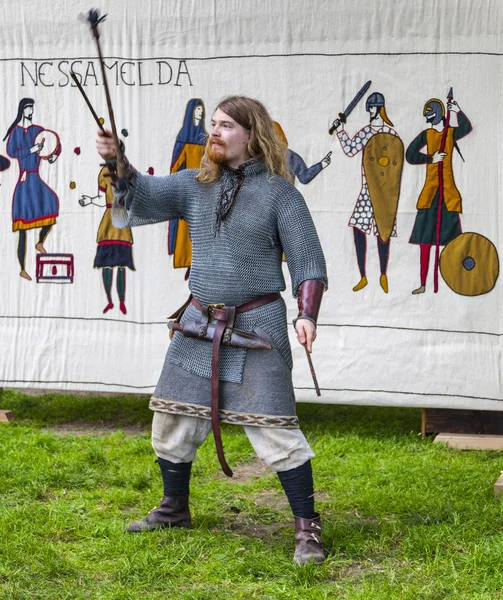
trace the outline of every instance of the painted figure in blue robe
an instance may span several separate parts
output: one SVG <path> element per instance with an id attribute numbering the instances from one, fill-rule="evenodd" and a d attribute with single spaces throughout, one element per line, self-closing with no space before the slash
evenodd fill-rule
<path id="1" fill-rule="evenodd" d="M 308 167 L 304 160 L 299 154 L 288 148 L 288 141 L 281 126 L 278 122 L 274 121 L 273 122 L 277 136 L 281 139 L 287 148 L 287 161 L 292 182 L 294 185 L 297 178 L 302 184 L 308 184 L 325 168 L 331 163 L 331 157 L 332 151 L 329 151 L 327 155 L 320 161 Z M 286 257 L 283 254 L 283 261 L 286 261 Z"/>
<path id="2" fill-rule="evenodd" d="M 205 109 L 203 101 L 197 97 L 187 102 L 183 125 L 177 137 L 173 152 L 170 172 L 174 173 L 186 169 L 199 169 L 206 142 L 207 134 L 205 128 Z M 168 253 L 173 256 L 173 267 L 178 268 L 191 267 L 192 251 L 192 246 L 189 236 L 187 223 L 182 220 L 171 220 L 169 224 L 168 243 Z"/>
<path id="3" fill-rule="evenodd" d="M 289 148 L 287 154 L 287 158 L 289 169 L 294 183 L 296 178 L 303 184 L 308 184 L 325 168 L 331 163 L 331 151 L 320 161 L 309 167 L 307 165 L 301 156 Z M 281 125 L 277 122 L 273 122 L 277 134 L 287 147 L 288 146 L 288 142 Z"/>
<path id="4" fill-rule="evenodd" d="M 23 98 L 19 104 L 17 116 L 7 131 L 4 142 L 7 138 L 7 152 L 10 157 L 17 160 L 19 165 L 19 177 L 14 191 L 12 205 L 12 227 L 14 232 L 19 231 L 18 258 L 21 269 L 20 276 L 28 281 L 32 279 L 25 269 L 27 232 L 30 229 L 40 228 L 38 240 L 35 246 L 38 253 L 46 254 L 44 243 L 50 230 L 55 223 L 59 213 L 59 202 L 57 194 L 40 178 L 39 169 L 41 158 L 40 154 L 44 149 L 45 141 L 43 137 L 35 141 L 39 133 L 45 130 L 42 126 L 32 124 L 34 105 L 34 100 L 30 98 Z M 49 155 L 45 152 L 44 156 L 50 163 L 54 163 L 61 151 L 60 141 Z"/>

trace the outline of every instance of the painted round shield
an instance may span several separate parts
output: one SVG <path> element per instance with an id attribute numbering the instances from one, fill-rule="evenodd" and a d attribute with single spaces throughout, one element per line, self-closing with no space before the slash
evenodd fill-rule
<path id="1" fill-rule="evenodd" d="M 377 228 L 382 241 L 387 242 L 390 238 L 397 213 L 404 157 L 404 145 L 398 136 L 388 133 L 378 133 L 371 138 L 365 147 L 363 157 L 363 165 Z"/>
<path id="2" fill-rule="evenodd" d="M 54 132 L 50 130 L 41 130 L 37 135 L 34 141 L 34 144 L 43 143 L 42 149 L 38 153 L 41 159 L 47 159 L 55 153 L 58 148 L 60 144 L 59 136 Z"/>
<path id="3" fill-rule="evenodd" d="M 441 252 L 439 265 L 441 274 L 447 285 L 456 293 L 467 296 L 475 296 L 487 293 L 493 289 L 499 274 L 499 262 L 497 250 L 492 242 L 480 234 L 468 232 L 461 234 L 448 243 Z"/>

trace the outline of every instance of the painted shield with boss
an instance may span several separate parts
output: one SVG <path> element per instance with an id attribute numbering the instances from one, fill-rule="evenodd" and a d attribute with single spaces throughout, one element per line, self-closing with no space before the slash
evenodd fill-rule
<path id="1" fill-rule="evenodd" d="M 400 137 L 387 133 L 380 133 L 373 136 L 365 146 L 363 158 L 363 165 L 375 219 L 379 235 L 383 242 L 387 242 L 391 235 L 396 217 L 398 206 L 404 157 L 404 147 Z"/>
<path id="2" fill-rule="evenodd" d="M 492 242 L 478 233 L 466 232 L 456 237 L 444 247 L 440 256 L 440 271 L 444 280 L 453 291 L 461 295 L 470 296 L 475 296 L 487 293 L 493 289 L 499 274 L 499 262 L 497 250 Z"/>

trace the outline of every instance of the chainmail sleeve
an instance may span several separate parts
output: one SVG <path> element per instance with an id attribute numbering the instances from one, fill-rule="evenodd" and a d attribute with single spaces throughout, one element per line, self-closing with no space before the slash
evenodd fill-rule
<path id="1" fill-rule="evenodd" d="M 298 289 L 301 283 L 306 280 L 315 279 L 323 281 L 327 290 L 328 284 L 325 259 L 313 220 L 303 197 L 293 185 L 285 181 L 280 191 L 278 200 L 276 204 L 276 209 L 278 232 L 291 277 L 293 297 L 297 297 Z"/>
<path id="2" fill-rule="evenodd" d="M 195 180 L 196 170 L 185 170 L 171 175 L 162 177 L 146 176 L 136 171 L 132 178 L 118 180 L 114 188 L 114 202 L 112 210 L 112 220 L 114 225 L 120 228 L 151 224 L 172 219 L 186 218 L 187 206 L 193 196 L 194 187 L 198 184 Z"/>

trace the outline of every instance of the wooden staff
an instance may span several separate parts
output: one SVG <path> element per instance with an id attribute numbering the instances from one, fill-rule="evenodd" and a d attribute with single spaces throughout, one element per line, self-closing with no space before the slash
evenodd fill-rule
<path id="1" fill-rule="evenodd" d="M 115 146 L 117 161 L 117 175 L 120 177 L 125 177 L 126 170 L 117 132 L 112 104 L 110 96 L 107 78 L 99 39 L 100 37 L 98 27 L 99 24 L 105 20 L 106 15 L 100 16 L 99 10 L 95 9 L 88 12 L 86 20 L 90 27 L 97 46 L 103 80 L 104 84 L 109 117 L 112 129 L 112 134 Z"/>
<path id="2" fill-rule="evenodd" d="M 96 122 L 99 128 L 105 133 L 105 130 L 99 118 L 83 88 L 78 79 L 75 73 L 71 69 L 70 74 L 71 76 L 82 95 Z"/>
<path id="3" fill-rule="evenodd" d="M 305 347 L 304 345 L 307 358 L 311 373 L 317 396 L 321 396 L 321 392 L 319 386 L 314 368 L 311 356 L 306 346 Z"/>

